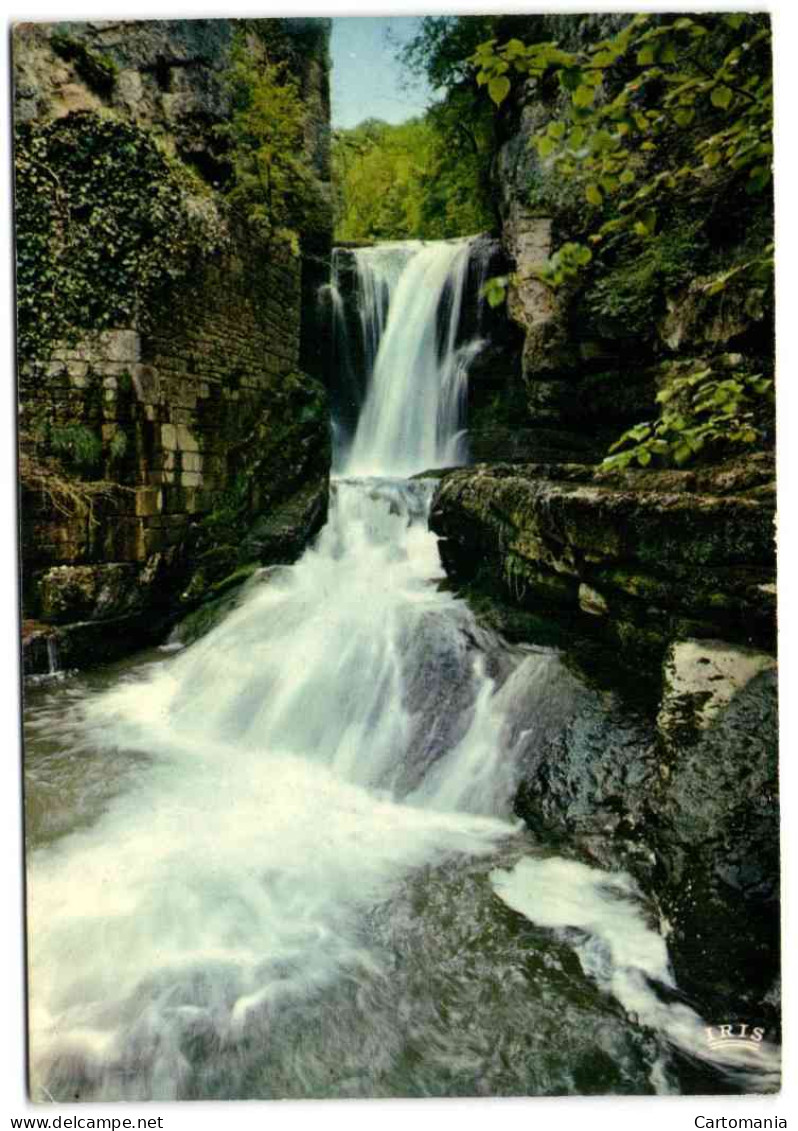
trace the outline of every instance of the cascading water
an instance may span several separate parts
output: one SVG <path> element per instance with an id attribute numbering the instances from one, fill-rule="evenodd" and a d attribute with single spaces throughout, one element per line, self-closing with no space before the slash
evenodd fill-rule
<path id="1" fill-rule="evenodd" d="M 348 474 L 333 483 L 328 525 L 296 566 L 255 576 L 239 606 L 215 630 L 176 656 L 159 653 L 100 692 L 89 675 L 39 693 L 28 715 L 28 903 L 32 1093 L 47 1099 L 522 1094 L 675 1089 L 674 1047 L 698 1057 L 696 1014 L 658 1000 L 651 983 L 672 984 L 662 938 L 635 908 L 621 914 L 597 871 L 588 876 L 542 850 L 510 815 L 520 761 L 560 702 L 573 699 L 574 680 L 553 651 L 510 648 L 478 626 L 465 604 L 441 589 L 437 542 L 426 526 L 433 482 L 387 477 L 455 459 L 463 359 L 456 344 L 469 244 L 463 241 L 358 251 L 358 275 L 370 297 L 362 332 L 374 345 L 374 369 L 353 443 L 338 459 Z M 768 1049 L 755 1088 L 771 1086 L 776 1056 Z M 634 997 L 644 1026 L 612 1005 Z M 579 971 L 568 929 L 579 930 Z"/>
<path id="2" fill-rule="evenodd" d="M 467 460 L 464 431 L 465 399 L 468 365 L 481 343 L 458 344 L 458 330 L 467 280 L 471 240 L 455 240 L 427 244 L 411 243 L 385 245 L 355 252 L 366 361 L 372 372 L 365 401 L 351 447 L 342 453 L 342 471 L 349 475 L 410 475 L 436 467 L 450 466 Z"/>

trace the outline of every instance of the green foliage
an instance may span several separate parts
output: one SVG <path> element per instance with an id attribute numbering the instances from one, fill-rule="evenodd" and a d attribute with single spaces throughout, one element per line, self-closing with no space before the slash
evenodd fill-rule
<path id="1" fill-rule="evenodd" d="M 772 82 L 770 72 L 770 27 L 766 16 L 739 13 L 726 15 L 664 16 L 636 15 L 615 35 L 577 51 L 566 51 L 552 41 L 527 44 L 516 38 L 500 45 L 494 37 L 480 44 L 472 57 L 478 85 L 486 88 L 493 102 L 500 106 L 511 92 L 511 77 L 558 83 L 564 112 L 534 138 L 538 155 L 559 177 L 576 178 L 583 187 L 585 201 L 596 213 L 597 230 L 588 237 L 595 246 L 610 237 L 648 241 L 655 237 L 673 204 L 709 192 L 717 194 L 721 182 L 737 182 L 752 196 L 760 195 L 772 179 Z M 757 259 L 767 267 L 772 264 L 772 253 L 766 248 Z M 556 286 L 563 273 L 555 270 L 548 281 Z"/>
<path id="2" fill-rule="evenodd" d="M 593 256 L 590 248 L 585 245 L 569 241 L 563 244 L 550 258 L 543 269 L 538 274 L 541 280 L 555 287 L 559 286 L 567 280 L 576 277 L 582 268 L 590 262 Z"/>
<path id="3" fill-rule="evenodd" d="M 215 129 L 228 142 L 233 178 L 228 200 L 265 238 L 290 246 L 295 253 L 299 251 L 296 226 L 312 177 L 304 142 L 305 109 L 298 83 L 288 72 L 286 62 L 274 63 L 250 46 L 245 35 L 239 32 L 232 47 L 230 67 L 225 76 L 225 83 L 232 102 L 231 119 Z"/>
<path id="4" fill-rule="evenodd" d="M 81 40 L 63 33 L 55 32 L 49 40 L 53 49 L 62 59 L 74 63 L 76 71 L 89 87 L 99 94 L 108 95 L 114 87 L 119 70 L 113 59 L 90 48 Z"/>
<path id="5" fill-rule="evenodd" d="M 124 458 L 127 451 L 128 445 L 127 437 L 122 429 L 117 428 L 114 432 L 109 443 L 109 456 L 112 461 L 118 461 Z"/>
<path id="6" fill-rule="evenodd" d="M 496 222 L 489 174 L 495 149 L 493 114 L 473 84 L 472 53 L 493 27 L 493 17 L 432 16 L 421 19 L 418 33 L 398 51 L 409 81 L 423 75 L 440 97 L 421 118 L 394 126 L 372 119 L 350 130 L 338 131 L 333 140 L 333 164 L 337 239 L 449 238 L 494 228 Z"/>
<path id="7" fill-rule="evenodd" d="M 715 456 L 763 443 L 767 432 L 771 430 L 774 397 L 772 380 L 759 374 L 749 374 L 739 370 L 726 375 L 706 366 L 700 369 L 674 378 L 658 393 L 657 400 L 662 406 L 661 416 L 653 421 L 640 423 L 623 434 L 610 448 L 611 455 L 604 459 L 602 466 L 607 469 L 622 469 L 635 464 L 643 468 L 651 464 L 681 467 L 702 454 Z"/>
<path id="8" fill-rule="evenodd" d="M 199 254 L 209 253 L 219 245 L 219 235 L 214 216 L 196 207 L 197 180 L 184 166 L 161 151 L 148 134 L 129 123 L 90 112 L 78 112 L 50 122 L 18 124 L 15 137 L 15 169 L 18 347 L 21 358 L 47 357 L 55 341 L 70 342 L 92 331 L 128 325 L 147 310 L 147 300 L 159 286 L 184 274 Z"/>
<path id="9" fill-rule="evenodd" d="M 607 320 L 623 327 L 625 336 L 646 334 L 654 321 L 664 313 L 667 296 L 688 282 L 694 273 L 697 257 L 705 251 L 706 242 L 702 232 L 703 219 L 691 220 L 684 218 L 680 223 L 671 225 L 640 247 L 629 248 L 617 263 L 608 266 L 590 283 L 585 295 L 587 309 L 599 322 Z"/>
<path id="10" fill-rule="evenodd" d="M 479 44 L 492 35 L 496 18 L 489 16 L 428 16 L 421 20 L 419 31 L 400 51 L 400 60 L 408 72 L 414 76 L 423 75 L 433 88 L 451 88 L 471 83 L 473 78 L 472 56 Z"/>
<path id="11" fill-rule="evenodd" d="M 204 519 L 203 524 L 211 543 L 237 545 L 243 534 L 243 525 L 250 510 L 250 495 L 251 487 L 250 476 L 240 471 L 230 482 L 228 486 L 219 496 L 212 512 Z"/>
<path id="12" fill-rule="evenodd" d="M 481 181 L 481 168 L 485 161 L 484 145 L 477 131 L 455 116 L 451 104 L 441 104 L 422 118 L 395 125 L 369 119 L 353 129 L 336 131 L 333 141 L 333 174 L 335 186 L 335 230 L 337 240 L 375 239 L 446 238 L 477 232 L 491 226 L 492 220 Z"/>
<path id="13" fill-rule="evenodd" d="M 49 438 L 49 446 L 52 452 L 61 459 L 65 466 L 80 473 L 85 476 L 89 476 L 98 469 L 102 454 L 102 441 L 95 431 L 85 425 L 76 422 L 52 428 Z"/>
<path id="14" fill-rule="evenodd" d="M 490 307 L 495 308 L 502 304 L 506 298 L 506 294 L 509 283 L 509 276 L 497 276 L 488 279 L 482 288 L 480 296 L 486 299 Z"/>
<path id="15" fill-rule="evenodd" d="M 769 17 L 746 13 L 701 15 L 634 15 L 613 35 L 579 49 L 565 50 L 556 42 L 486 39 L 472 55 L 477 84 L 497 107 L 503 105 L 517 80 L 525 82 L 524 95 L 553 104 L 554 117 L 532 139 L 543 170 L 554 179 L 575 184 L 583 203 L 579 217 L 571 217 L 570 240 L 557 249 L 539 276 L 554 288 L 574 279 L 587 263 L 599 261 L 584 298 L 592 314 L 622 322 L 629 332 L 645 333 L 664 308 L 665 297 L 696 275 L 696 261 L 703 253 L 710 278 L 703 288 L 706 295 L 720 294 L 732 283 L 750 288 L 746 310 L 759 319 L 772 286 L 773 244 L 766 233 L 772 170 L 772 96 Z M 739 372 L 719 376 L 707 367 L 674 380 L 660 395 L 661 417 L 632 427 L 612 447 L 604 466 L 615 467 L 681 464 L 770 441 L 773 383 L 766 377 Z M 748 246 L 732 267 L 714 265 L 708 223 L 722 227 L 717 205 L 732 202 L 738 218 L 746 214 L 750 233 L 737 239 Z"/>

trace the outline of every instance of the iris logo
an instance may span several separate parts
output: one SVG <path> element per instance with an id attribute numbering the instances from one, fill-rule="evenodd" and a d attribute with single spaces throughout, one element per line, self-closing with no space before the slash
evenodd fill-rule
<path id="1" fill-rule="evenodd" d="M 715 1051 L 729 1052 L 738 1049 L 743 1049 L 761 1052 L 761 1048 L 765 1031 L 762 1027 L 752 1027 L 742 1024 L 725 1024 L 717 1026 L 709 1026 L 705 1028 L 708 1047 Z"/>

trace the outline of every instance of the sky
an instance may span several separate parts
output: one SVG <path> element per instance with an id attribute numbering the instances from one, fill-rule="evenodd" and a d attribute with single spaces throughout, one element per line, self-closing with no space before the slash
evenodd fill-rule
<path id="1" fill-rule="evenodd" d="M 432 90 L 427 84 L 415 79 L 404 89 L 401 81 L 406 77 L 397 58 L 398 46 L 412 38 L 421 21 L 421 17 L 401 17 L 339 17 L 333 19 L 331 50 L 333 67 L 331 79 L 332 105 L 332 123 L 334 128 L 348 128 L 356 125 L 366 118 L 375 117 L 391 123 L 401 122 L 422 112 L 433 98 Z"/>

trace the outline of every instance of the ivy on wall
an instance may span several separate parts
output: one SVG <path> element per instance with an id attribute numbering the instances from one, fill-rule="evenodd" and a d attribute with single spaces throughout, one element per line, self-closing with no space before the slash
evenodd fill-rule
<path id="1" fill-rule="evenodd" d="M 145 301 L 162 285 L 185 274 L 197 257 L 215 251 L 224 240 L 223 225 L 209 191 L 187 167 L 161 150 L 152 137 L 135 126 L 103 114 L 81 111 L 47 123 L 20 123 L 15 132 L 15 164 L 18 349 L 21 359 L 47 357 L 56 342 L 72 342 L 92 331 L 129 325 L 146 313 Z"/>

